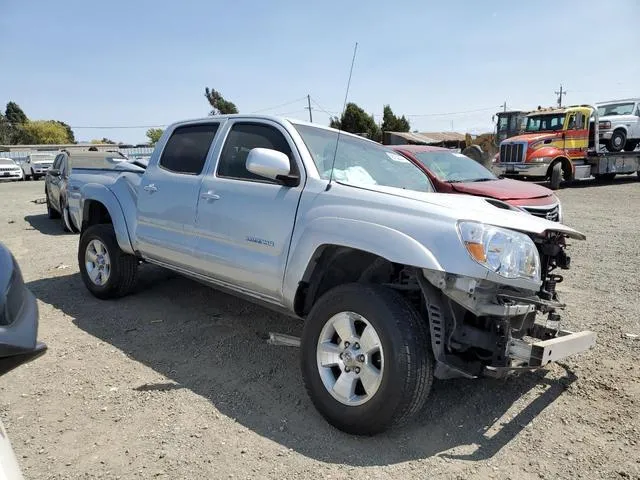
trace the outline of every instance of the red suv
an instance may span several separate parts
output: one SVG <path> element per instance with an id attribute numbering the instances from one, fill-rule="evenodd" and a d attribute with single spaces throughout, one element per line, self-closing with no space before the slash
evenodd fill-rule
<path id="1" fill-rule="evenodd" d="M 426 173 L 437 192 L 466 194 L 494 198 L 524 209 L 534 215 L 554 221 L 562 222 L 562 208 L 559 200 L 552 191 L 542 186 L 532 183 L 498 177 L 482 165 L 466 156 L 445 148 L 413 145 L 394 145 L 389 147 L 401 154 Z"/>

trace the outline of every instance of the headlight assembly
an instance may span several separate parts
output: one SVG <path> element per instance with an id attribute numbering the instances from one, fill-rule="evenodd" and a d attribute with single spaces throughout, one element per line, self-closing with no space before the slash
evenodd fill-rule
<path id="1" fill-rule="evenodd" d="M 505 278 L 523 278 L 540 281 L 540 258 L 534 242 L 526 235 L 522 233 L 476 222 L 463 221 L 458 223 L 458 228 L 462 242 L 472 258 L 481 265 Z"/>

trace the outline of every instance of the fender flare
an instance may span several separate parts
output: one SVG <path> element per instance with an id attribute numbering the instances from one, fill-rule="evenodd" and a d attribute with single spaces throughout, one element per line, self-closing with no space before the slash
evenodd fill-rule
<path id="1" fill-rule="evenodd" d="M 112 222 L 119 247 L 125 252 L 131 254 L 135 254 L 130 237 L 129 231 L 127 226 L 122 207 L 113 192 L 103 185 L 90 183 L 85 185 L 81 188 L 81 202 L 80 209 L 82 213 L 82 224 L 84 225 L 89 213 L 89 208 L 90 202 L 97 202 L 102 204 L 107 209 Z"/>
<path id="2" fill-rule="evenodd" d="M 300 282 L 304 280 L 310 273 L 320 252 L 327 246 L 342 246 L 364 251 L 384 258 L 392 262 L 422 268 L 439 271 L 445 271 L 431 251 L 415 239 L 404 233 L 394 229 L 365 221 L 341 218 L 321 217 L 309 223 L 299 237 L 294 236 L 283 283 L 283 295 L 288 307 L 293 309 L 294 298 Z"/>
<path id="3" fill-rule="evenodd" d="M 559 155 L 552 160 L 547 170 L 546 177 L 549 178 L 551 177 L 551 173 L 553 168 L 556 163 L 561 163 L 563 170 L 568 171 L 571 175 L 570 179 L 573 179 L 575 175 L 575 168 L 573 163 L 570 159 L 563 155 Z M 568 178 L 564 180 L 569 180 Z"/>

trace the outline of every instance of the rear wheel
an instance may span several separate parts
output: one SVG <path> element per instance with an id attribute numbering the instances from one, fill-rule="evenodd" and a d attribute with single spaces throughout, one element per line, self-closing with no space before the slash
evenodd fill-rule
<path id="1" fill-rule="evenodd" d="M 607 149 L 611 152 L 617 152 L 621 151 L 624 147 L 626 143 L 626 131 L 619 129 L 613 132 L 612 136 L 609 140 L 607 144 Z"/>
<path id="2" fill-rule="evenodd" d="M 560 162 L 556 162 L 553 166 L 551 170 L 550 181 L 550 186 L 551 190 L 559 190 L 562 180 L 562 166 Z"/>
<path id="3" fill-rule="evenodd" d="M 336 287 L 321 297 L 312 309 L 305 323 L 301 343 L 301 366 L 306 389 L 314 405 L 325 419 L 336 428 L 352 434 L 371 435 L 407 420 L 424 405 L 432 385 L 434 360 L 431 352 L 427 321 L 421 318 L 409 302 L 395 291 L 375 285 L 349 284 Z"/>
<path id="4" fill-rule="evenodd" d="M 98 298 L 107 299 L 121 297 L 131 292 L 135 286 L 137 275 L 138 261 L 135 256 L 124 253 L 118 246 L 114 230 L 112 224 L 98 224 L 91 226 L 84 231 L 80 239 L 78 254 L 79 269 L 83 280 L 89 291 Z"/>

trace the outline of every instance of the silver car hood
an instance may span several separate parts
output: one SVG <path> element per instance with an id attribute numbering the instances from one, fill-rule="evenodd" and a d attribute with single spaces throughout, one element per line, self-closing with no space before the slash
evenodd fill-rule
<path id="1" fill-rule="evenodd" d="M 370 191 L 383 193 L 414 200 L 440 207 L 451 212 L 449 216 L 462 220 L 469 220 L 541 236 L 548 232 L 559 232 L 577 240 L 585 240 L 586 236 L 573 228 L 535 216 L 525 212 L 503 209 L 491 203 L 497 200 L 469 195 L 437 193 L 426 193 L 377 185 L 358 185 L 358 187 Z"/>

